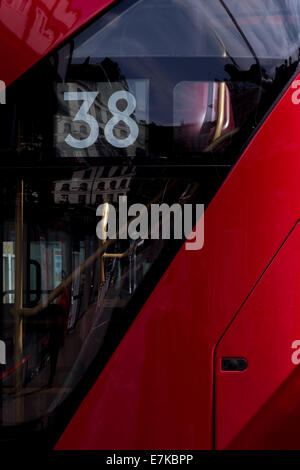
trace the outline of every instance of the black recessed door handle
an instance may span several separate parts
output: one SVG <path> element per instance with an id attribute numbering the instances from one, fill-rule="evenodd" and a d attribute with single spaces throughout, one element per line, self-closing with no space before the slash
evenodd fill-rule
<path id="1" fill-rule="evenodd" d="M 237 372 L 246 370 L 248 366 L 248 362 L 245 358 L 235 357 L 223 357 L 221 363 L 221 370 L 224 371 L 235 371 Z"/>

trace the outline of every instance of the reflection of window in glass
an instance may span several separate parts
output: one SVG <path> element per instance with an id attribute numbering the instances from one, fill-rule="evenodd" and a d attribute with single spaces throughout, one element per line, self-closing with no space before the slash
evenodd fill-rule
<path id="1" fill-rule="evenodd" d="M 97 189 L 102 190 L 106 189 L 105 188 L 105 182 L 104 181 L 100 181 L 102 182 L 98 183 Z"/>
<path id="2" fill-rule="evenodd" d="M 113 191 L 116 187 L 116 181 L 114 180 L 110 182 L 110 187 Z"/>
<path id="3" fill-rule="evenodd" d="M 97 194 L 96 197 L 96 202 L 97 204 L 101 204 L 103 201 L 103 196 L 99 194 Z"/>
<path id="4" fill-rule="evenodd" d="M 126 188 L 127 180 L 126 181 L 125 179 L 121 181 L 120 187 L 121 189 L 125 189 Z"/>
<path id="5" fill-rule="evenodd" d="M 71 124 L 69 123 L 64 123 L 64 133 L 68 134 L 71 133 Z"/>
<path id="6" fill-rule="evenodd" d="M 85 136 L 86 134 L 87 136 L 87 130 L 86 126 L 82 125 L 80 127 L 80 134 Z"/>
<path id="7" fill-rule="evenodd" d="M 89 179 L 91 176 L 92 170 L 86 170 L 84 173 L 83 178 L 85 179 Z"/>
<path id="8" fill-rule="evenodd" d="M 3 274 L 2 272 L 3 278 L 3 303 L 9 303 L 9 304 L 14 302 L 15 275 L 15 261 L 14 246 L 13 242 L 3 242 L 2 246 L 3 254 Z"/>
<path id="9" fill-rule="evenodd" d="M 80 191 L 87 191 L 88 187 L 87 183 L 81 183 L 80 186 Z"/>
<path id="10" fill-rule="evenodd" d="M 114 173 L 114 177 L 120 176 L 121 175 L 122 167 L 120 167 L 116 169 Z"/>
<path id="11" fill-rule="evenodd" d="M 62 186 L 62 189 L 60 190 L 65 191 L 69 191 L 70 189 L 70 185 L 68 183 L 64 183 Z"/>
<path id="12" fill-rule="evenodd" d="M 110 168 L 109 167 L 105 167 L 103 170 L 102 175 L 103 178 L 105 178 L 109 176 L 109 175 Z"/>

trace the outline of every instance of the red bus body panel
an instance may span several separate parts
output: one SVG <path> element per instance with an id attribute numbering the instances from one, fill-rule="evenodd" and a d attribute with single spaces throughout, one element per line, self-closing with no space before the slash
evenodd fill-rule
<path id="1" fill-rule="evenodd" d="M 15 80 L 38 61 L 99 13 L 105 8 L 116 1 L 114 0 L 2 0 L 0 4 L 0 63 L 6 65 L 1 70 L 1 78 L 7 86 Z"/>
<path id="2" fill-rule="evenodd" d="M 216 447 L 222 449 L 227 447 L 239 449 L 245 447 L 249 449 L 266 448 L 280 449 L 282 446 L 293 449 L 294 443 L 288 443 L 285 437 L 287 431 L 291 432 L 291 424 L 278 426 L 285 419 L 287 423 L 294 412 L 295 402 L 290 402 L 289 394 L 293 395 L 291 377 L 297 367 L 291 361 L 293 351 L 291 347 L 295 339 L 300 339 L 300 292 L 299 288 L 300 278 L 300 227 L 298 223 L 268 268 L 231 325 L 218 346 L 216 353 L 216 398 L 215 402 L 216 430 Z M 225 372 L 221 370 L 221 357 L 247 357 L 248 367 L 244 372 Z M 278 406 L 272 397 L 282 386 L 286 388 L 286 400 Z M 275 443 L 265 442 L 264 433 L 269 434 L 270 432 L 278 435 Z M 249 422 L 257 420 L 256 413 L 265 416 L 260 425 L 248 427 Z M 271 408 L 267 418 L 264 408 Z M 261 439 L 256 439 L 258 427 Z M 243 437 L 240 441 L 239 434 L 243 430 Z M 297 427 L 292 426 L 292 430 L 297 433 Z M 274 430 L 274 423 L 277 423 L 276 434 Z M 299 407 L 299 395 L 297 404 Z"/>
<path id="3" fill-rule="evenodd" d="M 213 424 L 216 428 L 216 447 L 250 448 L 254 445 L 288 445 L 287 438 L 296 427 L 295 417 L 299 417 L 299 369 L 291 364 L 289 344 L 299 329 L 298 311 L 299 299 L 298 288 L 299 230 L 297 226 L 282 247 L 284 241 L 299 219 L 300 200 L 299 196 L 300 152 L 299 126 L 300 108 L 292 104 L 293 89 L 289 88 L 250 143 L 243 155 L 205 212 L 205 242 L 202 251 L 187 251 L 182 248 L 160 281 L 57 444 L 56 449 L 211 449 L 213 445 Z M 1 79 L 9 85 L 50 51 L 110 4 L 114 0 L 2 0 L 0 7 L 0 41 Z M 249 369 L 242 373 L 221 373 L 219 369 L 220 357 L 233 353 L 248 358 Z M 216 415 L 213 423 L 214 356 L 216 345 L 225 332 L 216 352 Z M 231 321 L 257 282 L 257 286 L 231 325 Z M 268 368 L 274 355 L 279 368 L 272 367 L 263 377 L 264 367 Z M 263 273 L 281 246 L 280 250 L 268 270 Z M 267 365 L 260 364 L 263 356 Z"/>

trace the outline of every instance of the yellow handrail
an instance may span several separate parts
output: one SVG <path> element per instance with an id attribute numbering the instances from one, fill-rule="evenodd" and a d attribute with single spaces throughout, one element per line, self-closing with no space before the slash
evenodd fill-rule
<path id="1" fill-rule="evenodd" d="M 218 99 L 218 115 L 216 127 L 215 132 L 213 139 L 213 141 L 217 140 L 221 135 L 223 128 L 225 117 L 225 105 L 226 91 L 226 87 L 225 82 L 221 82 L 220 84 L 219 82 Z"/>

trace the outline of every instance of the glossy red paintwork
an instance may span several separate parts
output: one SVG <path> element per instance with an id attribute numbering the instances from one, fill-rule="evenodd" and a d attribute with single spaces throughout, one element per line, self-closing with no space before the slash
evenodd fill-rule
<path id="1" fill-rule="evenodd" d="M 205 213 L 205 246 L 200 252 L 181 250 L 159 283 L 103 372 L 84 401 L 57 445 L 57 449 L 198 449 L 212 447 L 213 401 L 213 356 L 215 347 L 233 317 L 298 219 L 300 211 L 299 185 L 300 155 L 299 123 L 300 107 L 291 103 L 293 89 L 289 89 L 257 134 Z M 296 435 L 300 416 L 299 397 L 300 389 L 299 368 L 292 365 L 290 344 L 300 332 L 297 315 L 299 303 L 298 285 L 299 231 L 298 226 L 287 240 L 228 330 L 216 350 L 216 443 L 218 448 L 270 448 L 297 447 Z M 114 0 L 3 0 L 0 4 L 0 41 L 1 79 L 8 85 L 57 45 Z M 247 355 L 250 367 L 243 373 L 221 373 L 218 366 L 222 355 Z"/>
<path id="2" fill-rule="evenodd" d="M 300 410 L 299 400 L 300 392 L 300 369 L 298 366 L 269 399 L 259 411 L 229 445 L 227 449 L 257 449 L 262 450 L 266 449 L 273 450 L 283 450 L 281 449 L 299 450 L 299 432 Z"/>
<path id="3" fill-rule="evenodd" d="M 255 289 L 231 325 L 217 348 L 216 355 L 216 444 L 217 448 L 235 447 L 239 449 L 239 433 L 243 430 L 243 443 L 250 448 L 268 448 L 270 442 L 266 443 L 262 429 L 269 431 L 275 422 L 282 422 L 283 417 L 287 422 L 290 414 L 291 404 L 287 393 L 293 392 L 290 377 L 296 367 L 292 362 L 292 343 L 300 338 L 300 289 L 300 226 L 298 224 L 266 271 Z M 248 359 L 248 368 L 243 372 L 221 372 L 221 357 L 233 357 L 240 356 Z M 245 428 L 247 424 L 258 413 L 266 417 L 260 426 L 260 440 L 257 439 L 257 427 Z M 286 400 L 279 406 L 273 398 L 274 392 L 278 392 L 282 384 L 286 389 Z M 271 408 L 271 419 L 266 416 L 265 408 Z M 281 426 L 281 436 L 291 429 Z M 277 444 L 279 449 L 285 440 L 277 440 Z"/>
<path id="4" fill-rule="evenodd" d="M 300 107 L 292 104 L 292 91 L 290 87 L 256 135 L 212 202 L 205 214 L 205 247 L 199 252 L 181 250 L 157 286 L 127 334 L 79 409 L 57 445 L 57 449 L 205 449 L 212 447 L 212 409 L 213 355 L 216 344 L 237 311 L 298 219 L 300 211 L 299 184 L 300 160 L 300 146 L 299 131 Z M 228 410 L 225 415 L 226 395 L 218 406 L 216 421 L 219 447 L 223 447 L 228 440 L 224 434 L 228 429 L 221 424 L 224 417 L 236 412 L 237 403 L 232 400 L 228 402 Z M 269 394 L 293 368 L 285 348 L 291 337 L 289 324 L 283 338 L 280 375 L 267 386 Z M 288 272 L 279 270 L 276 288 L 282 279 L 285 292 L 279 305 L 284 309 L 284 300 L 295 299 L 295 284 L 299 271 Z M 265 297 L 260 298 L 259 305 L 265 318 L 274 316 L 274 306 L 270 300 L 269 286 Z M 240 398 L 241 421 L 245 421 L 247 403 Z M 227 387 L 232 390 L 233 385 L 228 386 L 231 376 L 235 382 L 243 374 L 229 376 Z M 285 328 L 285 323 L 282 319 L 274 329 Z M 252 374 L 249 386 L 254 387 L 256 378 Z M 290 284 L 286 281 L 293 276 L 297 277 Z M 257 319 L 258 304 L 255 304 L 255 313 Z M 218 389 L 218 399 L 224 393 Z"/>
<path id="5" fill-rule="evenodd" d="M 116 0 L 1 0 L 0 5 L 0 62 L 2 66 L 0 72 L 0 79 L 8 85 L 21 75 L 55 47 L 106 7 Z"/>

